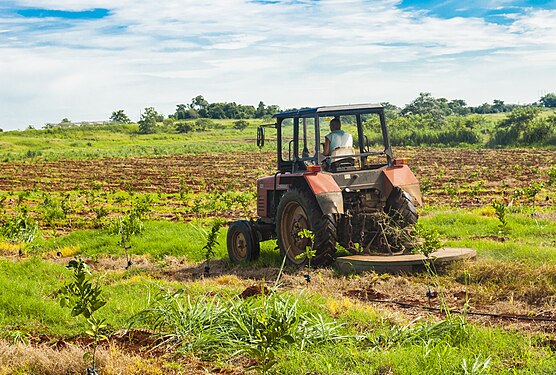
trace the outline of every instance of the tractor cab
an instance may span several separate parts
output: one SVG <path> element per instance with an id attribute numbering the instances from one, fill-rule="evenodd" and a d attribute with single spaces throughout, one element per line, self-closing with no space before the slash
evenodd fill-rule
<path id="1" fill-rule="evenodd" d="M 281 173 L 295 173 L 321 170 L 332 173 L 371 169 L 376 169 L 393 163 L 393 159 L 384 114 L 384 108 L 377 104 L 360 104 L 356 105 L 330 106 L 287 111 L 275 114 L 276 124 L 269 125 L 277 129 L 277 152 L 278 168 Z M 329 150 L 328 154 L 324 154 L 326 141 L 325 136 L 331 132 L 329 124 L 334 119 L 339 119 L 341 126 L 341 130 L 349 134 L 353 140 L 353 144 Z M 265 128 L 260 128 L 258 132 L 258 145 L 264 144 Z"/>

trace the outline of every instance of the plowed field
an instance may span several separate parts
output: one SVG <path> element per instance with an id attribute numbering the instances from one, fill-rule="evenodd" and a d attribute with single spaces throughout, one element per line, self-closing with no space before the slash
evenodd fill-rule
<path id="1" fill-rule="evenodd" d="M 120 158 L 89 160 L 71 160 L 55 162 L 18 163 L 0 164 L 0 191 L 38 190 L 54 192 L 95 189 L 114 191 L 154 192 L 170 194 L 185 190 L 192 193 L 212 193 L 228 191 L 254 191 L 256 178 L 274 173 L 275 165 L 275 152 L 186 155 L 152 158 Z M 426 202 L 431 204 L 454 205 L 465 207 L 489 203 L 494 198 L 508 197 L 524 198 L 518 191 L 536 182 L 546 183 L 548 170 L 556 164 L 556 152 L 551 150 L 516 149 L 508 150 L 483 150 L 416 148 L 396 148 L 396 156 L 409 158 L 409 164 L 421 182 Z M 536 199 L 538 205 L 552 204 L 550 197 L 542 196 L 542 191 Z"/>

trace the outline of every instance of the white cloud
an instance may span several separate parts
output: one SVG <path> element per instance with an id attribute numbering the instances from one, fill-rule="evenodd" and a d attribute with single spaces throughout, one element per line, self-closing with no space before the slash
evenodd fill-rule
<path id="1" fill-rule="evenodd" d="M 472 105 L 498 98 L 508 101 L 530 102 L 538 99 L 539 90 L 556 91 L 552 70 L 555 63 L 556 26 L 552 21 L 556 13 L 552 11 L 532 10 L 517 16 L 511 25 L 492 24 L 478 18 L 441 19 L 398 8 L 399 1 L 330 0 L 265 4 L 240 0 L 209 0 L 204 2 L 169 0 L 162 2 L 25 0 L 17 3 L 22 6 L 79 11 L 96 7 L 110 9 L 110 16 L 99 20 L 64 20 L 9 18 L 0 19 L 0 80 L 0 128 L 25 127 L 29 122 L 38 125 L 66 117 L 76 120 L 106 119 L 113 110 L 123 108 L 134 118 L 143 107 L 153 106 L 167 114 L 175 110 L 175 104 L 189 101 L 195 95 L 202 94 L 211 101 L 233 101 L 254 105 L 260 100 L 285 107 L 370 101 L 390 101 L 401 105 L 411 100 L 421 91 L 430 91 L 436 96 L 467 99 Z M 492 2 L 492 6 L 501 6 L 500 2 Z"/>

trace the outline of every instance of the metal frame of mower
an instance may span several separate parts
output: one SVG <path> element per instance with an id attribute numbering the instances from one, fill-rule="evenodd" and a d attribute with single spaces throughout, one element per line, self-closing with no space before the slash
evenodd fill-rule
<path id="1" fill-rule="evenodd" d="M 271 127 L 277 129 L 277 145 L 278 173 L 257 180 L 257 221 L 242 220 L 234 222 L 229 228 L 227 240 L 228 253 L 233 262 L 251 261 L 259 258 L 260 242 L 276 238 L 281 253 L 290 265 L 303 266 L 309 261 L 303 255 L 309 245 L 317 252 L 310 261 L 314 265 L 325 265 L 333 261 L 337 242 L 354 254 L 369 253 L 383 250 L 390 253 L 403 250 L 404 246 L 395 238 L 390 238 L 385 229 L 385 220 L 401 229 L 416 222 L 418 218 L 415 208 L 415 203 L 422 204 L 418 181 L 403 159 L 394 159 L 392 151 L 383 106 L 374 104 L 331 106 L 288 111 L 273 115 L 277 123 L 259 127 L 257 133 L 257 144 L 263 148 L 265 141 L 265 129 Z M 322 156 L 321 125 L 324 119 L 334 117 L 350 120 L 356 128 L 354 151 L 352 155 Z M 382 151 L 371 151 L 368 139 L 365 135 L 363 116 L 378 116 L 382 138 Z M 314 240 L 298 236 L 304 228 L 313 232 Z M 380 158 L 380 162 L 373 164 L 371 158 Z M 291 132 L 291 138 L 285 136 L 286 130 Z M 329 166 L 325 171 L 322 166 Z"/>

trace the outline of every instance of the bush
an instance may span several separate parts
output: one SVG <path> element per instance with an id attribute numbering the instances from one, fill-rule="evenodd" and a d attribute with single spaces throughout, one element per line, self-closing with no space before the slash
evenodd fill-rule
<path id="1" fill-rule="evenodd" d="M 179 133 L 188 133 L 192 131 L 193 131 L 194 128 L 191 122 L 179 121 L 175 123 L 176 129 Z"/>
<path id="2" fill-rule="evenodd" d="M 488 144 L 492 146 L 503 146 L 550 145 L 556 137 L 556 116 L 554 115 L 544 118 L 539 118 L 540 110 L 538 107 L 520 107 L 511 112 L 509 116 L 499 122 L 494 131 L 492 138 Z"/>
<path id="3" fill-rule="evenodd" d="M 210 119 L 204 118 L 200 118 L 195 121 L 195 131 L 206 131 L 209 129 L 213 128 L 215 125 L 214 121 Z"/>
<path id="4" fill-rule="evenodd" d="M 391 144 L 394 146 L 408 146 L 431 145 L 454 146 L 465 144 L 473 145 L 482 143 L 483 138 L 479 130 L 484 125 L 485 119 L 480 116 L 460 117 L 462 116 L 452 116 L 445 119 L 441 124 L 431 117 L 426 115 L 410 115 L 408 116 L 394 116 L 389 123 L 390 137 Z M 364 124 L 372 133 L 371 138 L 371 142 L 378 144 L 382 144 L 382 137 L 379 120 L 372 119 Z"/>
<path id="5" fill-rule="evenodd" d="M 234 122 L 233 127 L 234 129 L 242 131 L 249 126 L 249 122 L 245 120 L 239 120 Z"/>

